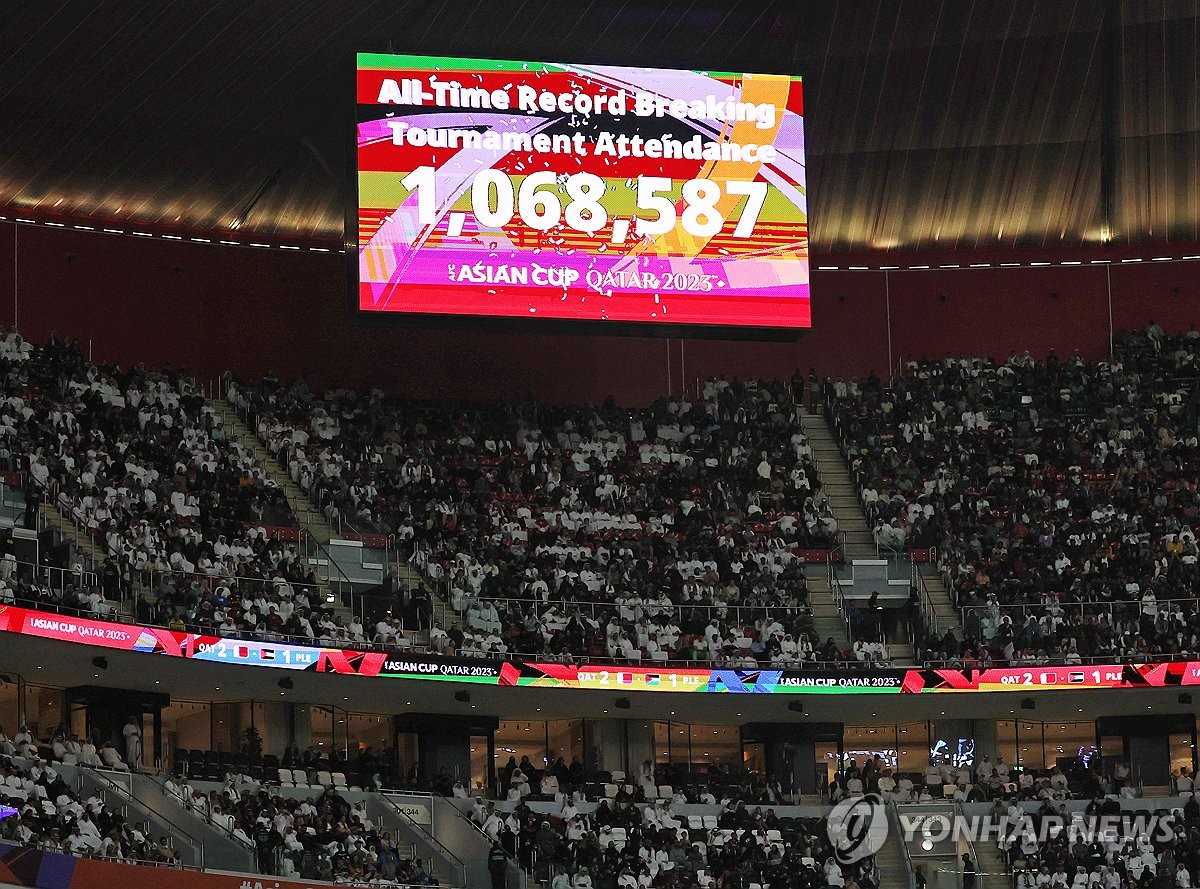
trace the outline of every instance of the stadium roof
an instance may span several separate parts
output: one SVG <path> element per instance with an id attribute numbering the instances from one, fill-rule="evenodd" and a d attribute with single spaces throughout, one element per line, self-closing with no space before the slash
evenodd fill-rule
<path id="1" fill-rule="evenodd" d="M 958 249 L 1200 240 L 1200 38 L 1198 0 L 869 0 L 746 2 L 635 0 L 464 0 L 457 2 L 382 0 L 214 0 L 186 3 L 122 0 L 68 0 L 58 3 L 9 3 L 0 15 L 0 206 L 13 211 L 201 232 L 238 231 L 328 243 L 341 241 L 351 120 L 350 74 L 354 50 L 376 49 L 476 56 L 800 73 L 805 77 L 812 245 L 818 255 L 864 250 Z"/>

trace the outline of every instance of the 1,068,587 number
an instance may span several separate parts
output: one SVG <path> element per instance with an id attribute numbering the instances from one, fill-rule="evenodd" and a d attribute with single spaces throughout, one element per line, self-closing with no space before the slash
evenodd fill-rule
<path id="1" fill-rule="evenodd" d="M 561 224 L 591 235 L 608 224 L 608 213 L 599 201 L 607 189 L 606 181 L 596 174 L 582 172 L 569 175 L 562 184 L 568 200 L 564 203 L 559 192 L 560 181 L 553 171 L 539 171 L 526 176 L 516 190 L 509 175 L 491 168 L 477 172 L 470 189 L 473 214 L 481 228 L 499 228 L 510 223 L 517 215 L 525 226 L 545 232 Z M 745 196 L 746 201 L 733 233 L 735 237 L 750 238 L 767 194 L 767 182 L 729 180 L 723 184 L 707 179 L 693 179 L 682 182 L 682 214 L 670 196 L 675 187 L 671 178 L 643 176 L 637 179 L 637 214 L 633 229 L 640 238 L 665 234 L 681 223 L 685 232 L 696 237 L 710 237 L 720 232 L 725 220 L 716 206 L 724 195 Z M 437 211 L 434 189 L 435 168 L 421 165 L 402 179 L 400 184 L 417 195 L 418 219 L 423 226 L 436 223 Z"/>

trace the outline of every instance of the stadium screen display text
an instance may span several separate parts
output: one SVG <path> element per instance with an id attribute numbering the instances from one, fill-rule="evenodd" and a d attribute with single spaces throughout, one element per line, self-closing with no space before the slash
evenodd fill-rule
<path id="1" fill-rule="evenodd" d="M 428 316 L 495 317 L 802 330 L 810 326 L 808 241 L 801 79 L 787 76 L 360 53 L 357 57 L 356 203 L 350 225 L 357 228 L 357 305 L 362 312 Z"/>

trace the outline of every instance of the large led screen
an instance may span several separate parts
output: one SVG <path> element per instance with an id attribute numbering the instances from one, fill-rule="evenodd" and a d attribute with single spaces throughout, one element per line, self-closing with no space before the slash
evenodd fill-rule
<path id="1" fill-rule="evenodd" d="M 358 305 L 364 312 L 797 329 L 810 327 L 808 241 L 801 79 L 788 76 L 359 53 L 357 60 L 357 201 L 356 205 Z"/>

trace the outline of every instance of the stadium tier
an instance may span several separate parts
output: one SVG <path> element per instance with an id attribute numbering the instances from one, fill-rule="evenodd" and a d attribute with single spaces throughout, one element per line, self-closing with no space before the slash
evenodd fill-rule
<path id="1" fill-rule="evenodd" d="M 67 0 L 9 5 L 0 23 L 0 505 L 0 889 L 314 889 L 340 886 L 463 889 L 1192 889 L 1200 885 L 1200 329 L 1200 9 L 1187 3 L 906 0 L 470 4 L 225 0 L 183 5 Z"/>

